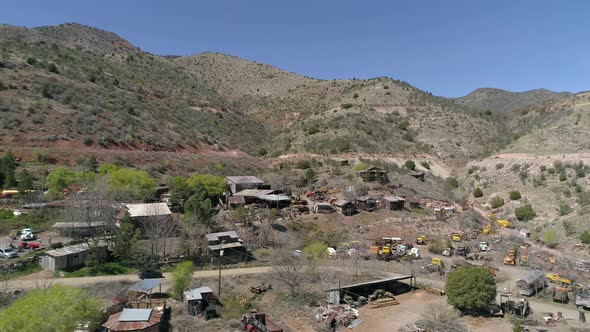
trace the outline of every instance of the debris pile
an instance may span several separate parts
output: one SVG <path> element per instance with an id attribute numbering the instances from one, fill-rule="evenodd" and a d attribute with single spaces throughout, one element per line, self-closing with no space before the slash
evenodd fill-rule
<path id="1" fill-rule="evenodd" d="M 369 298 L 371 308 L 379 308 L 388 306 L 397 305 L 399 304 L 399 301 L 395 298 L 393 294 L 389 292 L 387 292 L 381 289 L 377 289 Z"/>
<path id="2" fill-rule="evenodd" d="M 347 304 L 346 305 L 330 306 L 325 307 L 321 306 L 318 310 L 316 317 L 318 322 L 323 321 L 329 325 L 333 319 L 337 325 L 346 327 L 350 329 L 353 329 L 364 322 L 363 320 L 359 318 L 359 314 L 358 310 L 354 308 L 351 305 Z"/>

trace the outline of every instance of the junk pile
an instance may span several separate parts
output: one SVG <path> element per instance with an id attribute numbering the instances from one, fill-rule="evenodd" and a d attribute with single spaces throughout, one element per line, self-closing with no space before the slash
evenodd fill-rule
<path id="1" fill-rule="evenodd" d="M 371 308 L 379 308 L 389 306 L 398 305 L 399 301 L 395 299 L 394 295 L 381 289 L 377 289 L 369 298 L 370 309 Z"/>
<path id="2" fill-rule="evenodd" d="M 249 288 L 251 292 L 255 294 L 259 294 L 267 291 L 268 290 L 272 289 L 272 285 L 268 284 L 270 285 L 262 285 L 252 286 Z"/>
<path id="3" fill-rule="evenodd" d="M 319 322 L 323 321 L 329 325 L 333 319 L 336 321 L 336 325 L 344 326 L 350 329 L 353 329 L 364 322 L 359 316 L 359 311 L 348 304 L 344 304 L 346 305 L 330 306 L 325 307 L 323 306 L 319 307 L 316 316 L 316 320 Z"/>

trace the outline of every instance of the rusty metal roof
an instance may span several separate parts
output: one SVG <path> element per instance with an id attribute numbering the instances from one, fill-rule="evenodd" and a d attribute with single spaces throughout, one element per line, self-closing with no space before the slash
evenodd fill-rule
<path id="1" fill-rule="evenodd" d="M 111 331 L 117 332 L 122 331 L 134 331 L 146 329 L 159 324 L 162 316 L 162 312 L 157 310 L 147 309 L 134 309 L 124 308 L 122 312 L 116 313 L 110 316 L 108 321 L 101 325 Z M 146 312 L 149 311 L 149 315 L 146 321 Z M 136 320 L 130 320 L 132 319 L 138 319 Z"/>
<path id="2" fill-rule="evenodd" d="M 235 205 L 241 204 L 245 204 L 245 197 L 243 196 L 230 196 L 228 199 L 228 204 Z"/>

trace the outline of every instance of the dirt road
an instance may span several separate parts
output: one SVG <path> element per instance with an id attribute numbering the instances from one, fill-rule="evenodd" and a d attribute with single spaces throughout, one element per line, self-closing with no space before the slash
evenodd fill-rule
<path id="1" fill-rule="evenodd" d="M 80 287 L 99 283 L 125 281 L 138 281 L 138 276 L 133 274 L 129 275 L 99 276 L 95 277 L 63 278 L 55 278 L 47 277 L 46 273 L 42 272 L 37 274 L 24 277 L 8 281 L 6 287 L 10 290 L 43 288 L 52 284 L 60 284 L 73 287 Z M 271 273 L 272 267 L 251 267 L 249 268 L 241 268 L 222 270 L 222 276 L 228 276 Z M 205 271 L 195 271 L 193 274 L 193 279 L 217 277 L 219 272 L 216 270 L 207 270 Z M 162 284 L 165 287 L 171 284 L 172 273 L 164 273 L 164 278 Z"/>

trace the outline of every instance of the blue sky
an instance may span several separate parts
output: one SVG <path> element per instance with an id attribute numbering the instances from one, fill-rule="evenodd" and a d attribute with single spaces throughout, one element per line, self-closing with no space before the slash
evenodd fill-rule
<path id="1" fill-rule="evenodd" d="M 543 88 L 559 91 L 580 91 L 590 89 L 590 20 L 586 17 L 590 11 L 590 1 L 502 1 L 454 0 L 366 1 L 329 0 L 268 1 L 246 0 L 183 1 L 119 0 L 84 1 L 76 0 L 28 0 L 24 1 L 5 1 L 0 12 L 0 22 L 28 27 L 76 22 L 112 31 L 147 51 L 158 54 L 186 55 L 208 51 L 221 52 L 272 65 L 307 76 L 327 79 L 340 78 L 388 76 L 407 81 L 422 89 L 444 96 L 452 97 L 464 95 L 478 87 L 494 87 L 515 91 Z"/>

